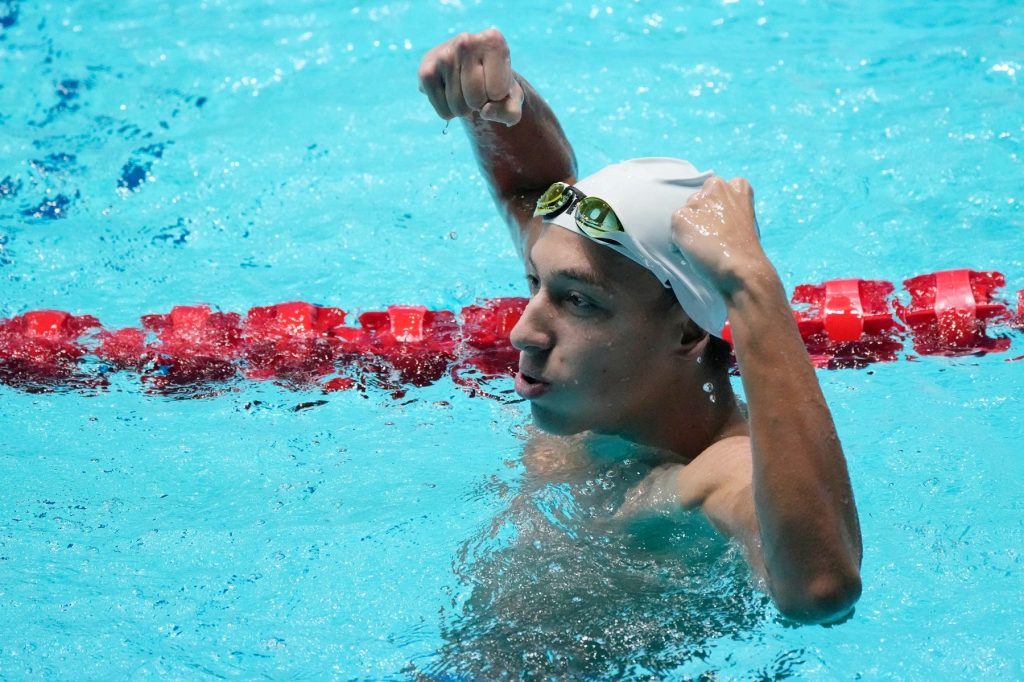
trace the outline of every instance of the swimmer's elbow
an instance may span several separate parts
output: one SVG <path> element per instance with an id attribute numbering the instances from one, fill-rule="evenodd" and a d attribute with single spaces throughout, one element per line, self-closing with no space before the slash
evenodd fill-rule
<path id="1" fill-rule="evenodd" d="M 775 602 L 778 609 L 785 617 L 803 624 L 832 624 L 843 620 L 851 614 L 855 604 L 861 595 L 862 585 L 859 571 L 855 569 L 851 571 L 826 574 L 818 577 L 797 594 L 788 596 L 776 595 Z"/>

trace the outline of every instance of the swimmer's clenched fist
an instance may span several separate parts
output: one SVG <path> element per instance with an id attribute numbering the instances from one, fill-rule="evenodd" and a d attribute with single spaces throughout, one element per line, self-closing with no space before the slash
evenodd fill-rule
<path id="1" fill-rule="evenodd" d="M 719 177 L 712 177 L 705 181 L 701 191 L 694 194 L 672 216 L 673 239 L 686 259 L 708 283 L 715 286 L 727 300 L 752 277 L 774 276 L 774 269 L 760 244 L 753 204 L 753 191 L 746 179 L 737 177 L 728 182 Z"/>
<path id="2" fill-rule="evenodd" d="M 421 91 L 425 93 L 439 116 L 446 120 L 470 115 L 475 112 L 483 119 L 511 126 L 520 122 L 525 91 L 515 77 L 511 65 L 509 49 L 504 37 L 498 30 L 492 28 L 475 34 L 462 33 L 430 50 L 422 60 L 418 72 Z"/>

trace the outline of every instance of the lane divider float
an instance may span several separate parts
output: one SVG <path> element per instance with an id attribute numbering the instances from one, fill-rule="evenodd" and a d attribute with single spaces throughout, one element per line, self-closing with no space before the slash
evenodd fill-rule
<path id="1" fill-rule="evenodd" d="M 169 313 L 142 315 L 140 327 L 105 329 L 96 317 L 55 310 L 38 310 L 0 321 L 0 383 L 30 392 L 64 388 L 103 389 L 114 372 L 135 372 L 148 391 L 195 396 L 237 378 L 274 381 L 289 388 L 318 388 L 326 392 L 377 387 L 402 398 L 410 386 L 428 386 L 448 374 L 454 383 L 473 393 L 502 399 L 515 396 L 510 387 L 489 388 L 494 379 L 513 376 L 519 357 L 508 336 L 527 304 L 525 298 L 496 298 L 462 308 L 459 313 L 411 305 L 393 305 L 382 311 L 362 312 L 351 326 L 346 311 L 299 301 L 252 308 L 244 315 L 212 310 L 209 305 L 174 306 Z M 903 281 L 910 302 L 895 300 L 893 284 L 884 280 L 838 279 L 796 286 L 792 298 L 795 319 L 814 365 L 820 368 L 847 368 L 898 360 L 909 337 L 915 354 L 952 356 L 1005 352 L 1011 347 L 1010 329 L 1024 329 L 1024 290 L 1018 291 L 1015 310 L 996 295 L 1005 282 L 1003 274 L 960 269 L 925 274 Z M 732 342 L 727 325 L 722 337 Z"/>

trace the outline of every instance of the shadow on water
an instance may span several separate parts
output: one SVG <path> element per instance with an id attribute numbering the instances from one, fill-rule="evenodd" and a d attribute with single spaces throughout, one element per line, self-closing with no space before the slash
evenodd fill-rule
<path id="1" fill-rule="evenodd" d="M 430 665 L 410 672 L 418 679 L 660 679 L 671 672 L 704 673 L 702 666 L 719 639 L 741 637 L 772 617 L 767 597 L 752 588 L 750 574 L 738 549 L 716 533 L 699 513 L 623 521 L 614 517 L 629 488 L 641 480 L 650 468 L 632 459 L 581 470 L 555 483 L 527 476 L 518 492 L 490 526 L 465 542 L 453 565 L 459 583 L 449 608 L 442 615 L 441 633 L 445 642 Z"/>

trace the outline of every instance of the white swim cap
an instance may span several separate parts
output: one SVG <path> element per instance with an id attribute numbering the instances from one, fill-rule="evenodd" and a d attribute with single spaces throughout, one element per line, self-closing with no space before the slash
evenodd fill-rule
<path id="1" fill-rule="evenodd" d="M 625 232 L 610 232 L 600 237 L 591 236 L 580 230 L 573 215 L 563 212 L 546 220 L 609 247 L 651 271 L 667 287 L 671 287 L 682 308 L 695 323 L 713 335 L 720 338 L 727 315 L 725 301 L 719 292 L 703 280 L 688 264 L 672 240 L 671 216 L 713 175 L 712 171 L 700 172 L 689 162 L 679 159 L 663 157 L 633 159 L 610 165 L 578 182 L 575 187 L 588 196 L 595 196 L 607 202 L 618 218 Z"/>

